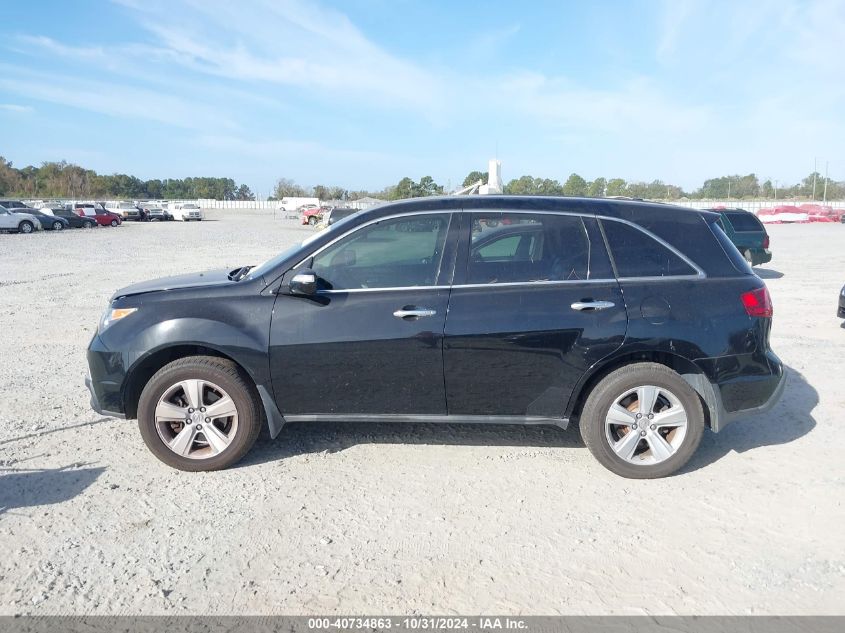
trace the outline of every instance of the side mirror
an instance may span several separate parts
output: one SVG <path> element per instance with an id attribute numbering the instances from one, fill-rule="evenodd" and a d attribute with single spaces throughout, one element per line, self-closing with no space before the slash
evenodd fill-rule
<path id="1" fill-rule="evenodd" d="M 311 296 L 317 293 L 317 287 L 318 275 L 312 270 L 308 269 L 304 269 L 297 272 L 290 281 L 289 286 L 289 292 L 293 295 Z"/>

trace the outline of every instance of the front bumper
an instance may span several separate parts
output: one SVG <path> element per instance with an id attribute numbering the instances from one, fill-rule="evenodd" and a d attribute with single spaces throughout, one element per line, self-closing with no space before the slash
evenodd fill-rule
<path id="1" fill-rule="evenodd" d="M 124 360 L 122 354 L 108 350 L 100 339 L 99 335 L 95 335 L 92 339 L 87 351 L 87 356 L 89 371 L 85 379 L 85 383 L 91 395 L 90 404 L 93 410 L 102 415 L 121 418 L 125 417 L 122 393 L 122 387 L 126 374 Z"/>
<path id="2" fill-rule="evenodd" d="M 837 315 L 840 318 L 845 318 L 845 288 L 844 287 L 839 296 Z M 845 215 L 842 216 L 845 217 Z"/>

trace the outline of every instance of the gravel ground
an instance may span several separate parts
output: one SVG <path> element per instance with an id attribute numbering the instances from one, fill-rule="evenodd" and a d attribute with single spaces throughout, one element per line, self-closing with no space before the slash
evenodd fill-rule
<path id="1" fill-rule="evenodd" d="M 143 445 L 134 422 L 100 417 L 87 408 L 84 350 L 112 291 L 131 282 L 193 270 L 256 263 L 312 233 L 291 223 L 243 213 L 200 223 L 147 224 L 30 236 L 0 235 L 0 614 L 359 613 L 682 614 L 845 614 L 844 478 L 843 458 L 845 334 L 834 311 L 845 265 L 845 225 L 771 226 L 774 262 L 761 269 L 776 303 L 773 347 L 791 369 L 784 399 L 770 414 L 735 423 L 717 436 L 708 432 L 691 464 L 679 476 L 657 481 L 628 481 L 612 475 L 591 458 L 574 429 L 412 425 L 288 425 L 275 442 L 261 442 L 238 468 L 219 473 L 191 474 L 174 471 L 155 460 Z"/>

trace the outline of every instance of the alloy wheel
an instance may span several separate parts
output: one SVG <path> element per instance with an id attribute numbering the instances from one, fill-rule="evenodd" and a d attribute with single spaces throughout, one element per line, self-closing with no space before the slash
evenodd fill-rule
<path id="1" fill-rule="evenodd" d="M 672 457 L 684 442 L 688 424 L 687 413 L 677 396 L 666 388 L 652 385 L 643 385 L 626 391 L 613 400 L 605 418 L 605 437 L 610 447 L 617 456 L 629 463 L 637 465 L 651 465 L 661 463 Z"/>
<path id="2" fill-rule="evenodd" d="M 197 379 L 187 379 L 172 385 L 164 391 L 155 408 L 155 426 L 159 437 L 170 450 L 183 457 L 201 460 L 213 457 L 223 452 L 230 445 L 238 431 L 238 412 L 234 401 L 221 387 L 207 380 Z"/>

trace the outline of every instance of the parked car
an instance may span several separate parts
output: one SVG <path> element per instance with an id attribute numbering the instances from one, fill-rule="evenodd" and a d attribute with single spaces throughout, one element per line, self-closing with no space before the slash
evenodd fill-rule
<path id="1" fill-rule="evenodd" d="M 359 210 L 349 207 L 334 207 L 324 214 L 322 219 L 327 225 L 331 225 L 357 212 Z"/>
<path id="2" fill-rule="evenodd" d="M 56 207 L 51 209 L 43 208 L 45 214 L 48 210 L 53 215 L 65 219 L 69 224 L 70 228 L 80 228 L 91 229 L 96 227 L 97 223 L 95 219 L 85 216 L 81 216 L 66 207 Z"/>
<path id="3" fill-rule="evenodd" d="M 44 213 L 43 211 L 30 208 L 21 210 L 35 218 L 45 230 L 49 230 L 58 231 L 70 228 L 70 224 L 68 220 L 62 217 L 58 217 L 54 215 Z"/>
<path id="4" fill-rule="evenodd" d="M 837 316 L 840 318 L 845 318 L 845 287 L 843 287 L 840 292 L 838 306 Z"/>
<path id="5" fill-rule="evenodd" d="M 101 226 L 109 226 L 116 227 L 122 224 L 122 217 L 115 213 L 108 211 L 98 204 L 90 203 L 78 203 L 74 205 L 74 211 L 77 215 L 92 218 Z"/>
<path id="6" fill-rule="evenodd" d="M 301 205 L 297 210 L 300 215 L 300 220 L 302 225 L 308 225 L 315 226 L 320 222 L 323 212 L 319 206 L 315 204 Z"/>
<path id="7" fill-rule="evenodd" d="M 145 206 L 141 208 L 146 215 L 146 219 L 151 222 L 162 221 L 171 221 L 175 218 L 168 212 L 161 207 L 151 206 Z"/>
<path id="8" fill-rule="evenodd" d="M 17 208 L 9 209 L 1 204 L 6 201 L 0 201 L 0 230 L 28 234 L 37 231 L 43 230 L 42 224 L 32 215 L 24 212 Z"/>
<path id="9" fill-rule="evenodd" d="M 719 208 L 711 210 L 720 214 L 720 226 L 747 261 L 753 266 L 759 265 L 771 261 L 773 255 L 769 249 L 770 239 L 763 224 L 753 213 L 737 208 Z"/>
<path id="10" fill-rule="evenodd" d="M 235 463 L 251 448 L 265 419 L 274 438 L 286 422 L 345 421 L 475 422 L 566 426 L 576 420 L 589 451 L 608 469 L 627 478 L 654 478 L 677 472 L 693 454 L 706 427 L 717 432 L 736 419 L 772 408 L 784 386 L 784 366 L 768 345 L 773 311 L 768 289 L 719 227 L 719 214 L 653 203 L 591 199 L 482 196 L 427 198 L 396 203 L 362 211 L 257 266 L 143 282 L 116 291 L 88 348 L 92 407 L 101 414 L 137 418 L 143 440 L 158 458 L 176 468 L 193 471 L 221 469 Z M 537 237 L 534 247 L 487 250 L 469 227 L 489 226 L 488 219 Z"/>
<path id="11" fill-rule="evenodd" d="M 106 203 L 105 209 L 121 217 L 122 221 L 143 221 L 146 217 L 134 203 L 125 201 Z"/>
<path id="12" fill-rule="evenodd" d="M 175 220 L 188 221 L 202 221 L 204 217 L 203 211 L 200 206 L 194 203 L 177 203 L 168 207 L 172 209 L 172 213 Z"/>

